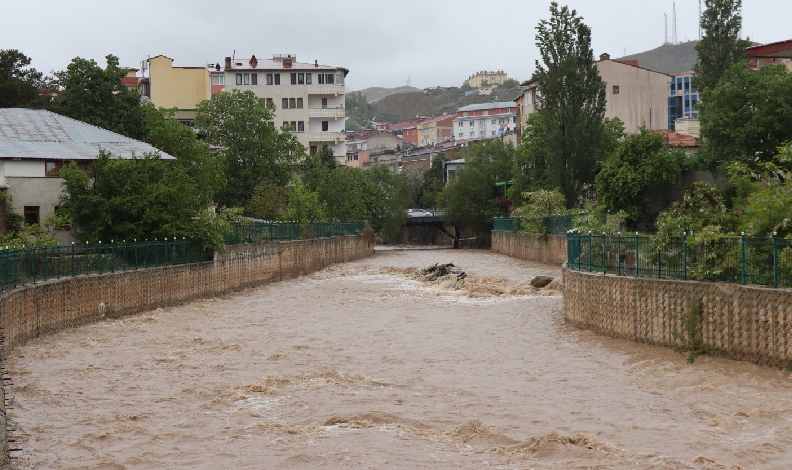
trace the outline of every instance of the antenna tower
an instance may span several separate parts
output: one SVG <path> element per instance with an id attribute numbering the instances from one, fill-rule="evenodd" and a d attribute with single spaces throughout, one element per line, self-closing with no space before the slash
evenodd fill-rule
<path id="1" fill-rule="evenodd" d="M 698 39 L 701 40 L 701 21 L 702 15 L 701 0 L 699 0 L 698 4 L 699 8 L 698 23 Z"/>
<path id="2" fill-rule="evenodd" d="M 673 2 L 673 11 L 672 18 L 673 16 L 672 37 L 672 44 L 676 44 L 678 43 L 677 38 L 677 19 L 676 15 L 675 2 Z"/>
<path id="3" fill-rule="evenodd" d="M 667 19 L 667 15 L 668 14 L 664 13 L 664 31 L 665 33 L 663 45 L 667 45 L 668 43 L 668 30 Z"/>

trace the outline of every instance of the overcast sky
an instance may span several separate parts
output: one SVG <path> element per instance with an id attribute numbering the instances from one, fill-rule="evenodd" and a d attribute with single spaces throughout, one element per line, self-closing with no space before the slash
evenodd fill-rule
<path id="1" fill-rule="evenodd" d="M 93 58 L 104 67 L 106 54 L 118 55 L 122 66 L 138 67 L 143 58 L 163 54 L 173 58 L 176 66 L 197 66 L 218 62 L 235 53 L 237 57 L 270 57 L 275 53 L 292 53 L 301 61 L 347 67 L 347 90 L 376 86 L 404 86 L 409 78 L 415 87 L 460 85 L 469 75 L 479 70 L 501 69 L 520 81 L 530 77 L 538 57 L 534 36 L 537 23 L 548 16 L 549 0 L 369 0 L 209 1 L 141 0 L 130 2 L 101 0 L 3 1 L 0 7 L 0 48 L 20 50 L 33 59 L 33 66 L 44 73 L 64 69 L 74 57 Z M 668 38 L 672 35 L 672 0 L 571 0 L 563 3 L 577 10 L 591 28 L 595 56 L 607 51 L 614 58 L 659 47 L 665 38 L 663 13 L 668 13 Z M 743 0 L 743 33 L 761 44 L 792 38 L 792 0 Z M 677 34 L 679 42 L 698 38 L 698 0 L 676 0 Z"/>

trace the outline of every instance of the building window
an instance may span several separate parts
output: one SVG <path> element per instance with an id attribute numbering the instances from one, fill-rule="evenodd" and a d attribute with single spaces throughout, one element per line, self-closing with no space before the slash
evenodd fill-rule
<path id="1" fill-rule="evenodd" d="M 297 73 L 291 73 L 290 75 L 291 79 L 291 83 L 292 85 L 296 85 L 297 83 Z"/>
<path id="2" fill-rule="evenodd" d="M 619 94 L 620 92 L 619 86 L 615 85 L 612 88 L 612 93 L 615 94 Z"/>
<path id="3" fill-rule="evenodd" d="M 236 74 L 236 85 L 242 85 L 242 75 L 243 74 L 240 73 Z"/>
<path id="4" fill-rule="evenodd" d="M 466 117 L 468 116 L 468 112 L 463 112 L 463 116 Z"/>
<path id="5" fill-rule="evenodd" d="M 463 133 L 461 132 L 460 131 L 459 135 L 458 135 L 460 139 L 463 138 Z"/>
<path id="6" fill-rule="evenodd" d="M 243 73 L 243 84 L 245 85 L 249 85 L 250 83 L 250 79 L 249 74 L 245 73 L 244 75 Z"/>
<path id="7" fill-rule="evenodd" d="M 289 98 L 289 108 L 296 108 L 296 99 L 294 98 Z"/>
<path id="8" fill-rule="evenodd" d="M 224 85 L 224 75 L 213 75 L 212 78 L 212 85 Z"/>
<path id="9" fill-rule="evenodd" d="M 304 132 L 304 121 L 298 121 L 297 126 L 297 131 L 300 132 Z"/>
<path id="10" fill-rule="evenodd" d="M 274 98 L 266 98 L 266 102 L 268 105 L 272 105 L 274 104 L 273 99 Z"/>
<path id="11" fill-rule="evenodd" d="M 24 215 L 25 225 L 38 225 L 40 221 L 39 214 L 40 210 L 40 206 L 24 206 Z"/>
<path id="12" fill-rule="evenodd" d="M 491 125 L 492 124 L 497 124 L 497 120 L 496 119 L 492 119 Z"/>
<path id="13" fill-rule="evenodd" d="M 304 85 L 305 83 L 305 73 L 298 73 L 298 85 Z"/>
<path id="14" fill-rule="evenodd" d="M 288 98 L 282 98 L 282 109 L 288 109 L 289 107 L 289 103 Z"/>
<path id="15" fill-rule="evenodd" d="M 307 85 L 311 85 L 312 83 L 312 74 L 310 73 L 306 73 L 305 76 L 306 83 Z"/>
<path id="16" fill-rule="evenodd" d="M 318 151 L 318 146 L 310 146 L 309 148 L 309 152 L 311 156 L 315 155 Z"/>
<path id="17" fill-rule="evenodd" d="M 267 86 L 268 85 L 280 85 L 280 74 L 267 74 L 266 79 Z"/>
<path id="18" fill-rule="evenodd" d="M 483 110 L 483 115 L 486 116 L 488 115 L 488 111 L 486 109 L 484 112 Z"/>
<path id="19" fill-rule="evenodd" d="M 290 124 L 290 127 L 292 131 L 296 131 L 297 129 L 297 123 L 294 121 L 293 120 Z"/>
<path id="20" fill-rule="evenodd" d="M 329 129 L 329 121 L 322 121 L 322 130 L 323 132 L 327 132 Z"/>
<path id="21" fill-rule="evenodd" d="M 253 73 L 252 75 L 251 73 L 251 84 L 253 85 L 257 85 L 257 73 Z"/>
<path id="22" fill-rule="evenodd" d="M 289 130 L 289 122 L 285 121 L 284 120 L 282 127 L 283 130 Z"/>
<path id="23" fill-rule="evenodd" d="M 326 98 L 322 98 L 321 104 L 322 108 L 327 108 L 328 106 L 328 99 Z"/>
<path id="24" fill-rule="evenodd" d="M 45 164 L 45 173 L 47 177 L 58 177 L 60 169 L 62 166 L 63 162 L 57 161 L 47 161 Z"/>
<path id="25" fill-rule="evenodd" d="M 474 123 L 473 121 L 469 121 L 469 127 L 471 127 L 475 124 Z"/>
<path id="26" fill-rule="evenodd" d="M 297 98 L 296 101 L 296 107 L 299 108 L 303 108 L 303 98 Z"/>
<path id="27" fill-rule="evenodd" d="M 472 130 L 469 134 L 469 135 L 472 139 L 474 137 L 474 133 Z"/>

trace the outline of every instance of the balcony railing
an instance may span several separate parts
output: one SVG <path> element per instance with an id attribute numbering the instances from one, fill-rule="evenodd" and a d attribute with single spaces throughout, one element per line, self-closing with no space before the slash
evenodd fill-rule
<path id="1" fill-rule="evenodd" d="M 340 142 L 345 140 L 345 134 L 342 130 L 342 132 L 313 132 L 309 133 L 309 141 L 316 142 Z"/>
<path id="2" fill-rule="evenodd" d="M 345 117 L 345 109 L 342 107 L 329 107 L 325 108 L 309 108 L 309 118 L 341 118 Z"/>
<path id="3" fill-rule="evenodd" d="M 319 85 L 308 85 L 308 94 L 319 95 L 337 95 L 345 93 L 344 85 L 329 84 L 323 84 Z"/>

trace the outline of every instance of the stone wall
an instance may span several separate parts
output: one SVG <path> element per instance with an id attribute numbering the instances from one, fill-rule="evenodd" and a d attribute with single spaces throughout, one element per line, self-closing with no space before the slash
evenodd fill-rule
<path id="1" fill-rule="evenodd" d="M 323 239 L 228 246 L 226 253 L 209 262 L 154 268 L 144 270 L 67 278 L 34 285 L 28 285 L 0 294 L 0 326 L 5 336 L 4 353 L 39 336 L 107 318 L 113 318 L 178 304 L 200 298 L 220 295 L 245 288 L 303 275 L 320 269 L 331 264 L 362 258 L 373 254 L 373 236 L 358 235 Z M 0 408 L 0 469 L 9 467 L 4 408 Z M 4 398 L 4 390 L 0 384 L 0 398 Z"/>
<path id="2" fill-rule="evenodd" d="M 566 235 L 548 235 L 543 239 L 523 232 L 491 231 L 491 238 L 492 242 L 491 251 L 527 260 L 556 265 L 561 265 L 567 262 L 567 246 Z"/>
<path id="3" fill-rule="evenodd" d="M 792 358 L 792 290 L 707 282 L 639 278 L 591 273 L 563 268 L 564 318 L 574 326 L 609 336 L 656 345 L 672 347 L 681 346 L 682 342 L 673 336 L 675 332 L 682 332 L 682 319 L 696 298 L 702 301 L 700 329 L 705 347 L 723 349 L 734 359 L 778 367 L 788 367 Z"/>

